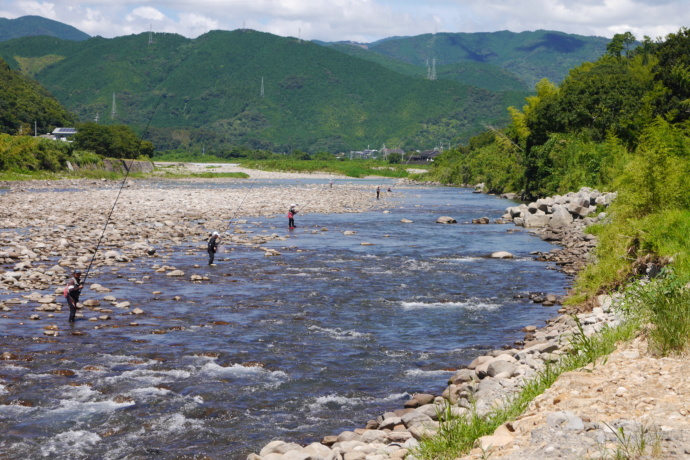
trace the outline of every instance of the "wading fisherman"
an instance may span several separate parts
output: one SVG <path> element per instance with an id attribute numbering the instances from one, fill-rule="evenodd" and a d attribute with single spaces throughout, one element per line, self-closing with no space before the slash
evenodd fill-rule
<path id="1" fill-rule="evenodd" d="M 295 209 L 297 205 L 295 204 L 291 204 L 288 213 L 288 224 L 290 229 L 294 229 L 295 227 L 294 216 L 297 212 L 297 210 Z"/>
<path id="2" fill-rule="evenodd" d="M 377 186 L 376 191 L 376 199 L 378 200 L 380 196 L 380 186 Z"/>
<path id="3" fill-rule="evenodd" d="M 209 256 L 209 260 L 208 265 L 213 265 L 215 254 L 217 252 L 221 239 L 218 232 L 214 231 L 211 237 L 208 241 L 208 245 L 207 249 Z"/>
<path id="4" fill-rule="evenodd" d="M 81 282 L 81 272 L 77 270 L 73 272 L 72 276 L 67 283 L 64 289 L 63 294 L 67 301 L 70 311 L 69 322 L 74 322 L 77 309 L 77 305 L 82 290 L 84 286 Z"/>

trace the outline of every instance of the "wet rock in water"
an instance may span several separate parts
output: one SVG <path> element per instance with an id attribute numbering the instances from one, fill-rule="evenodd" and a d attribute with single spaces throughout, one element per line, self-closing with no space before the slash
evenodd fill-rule
<path id="1" fill-rule="evenodd" d="M 83 307 L 84 306 L 87 307 L 95 307 L 100 306 L 100 301 L 96 299 L 88 299 L 82 302 Z"/>
<path id="2" fill-rule="evenodd" d="M 151 256 L 155 254 L 156 253 L 156 249 L 151 247 L 146 250 L 146 253 Z"/>
<path id="3" fill-rule="evenodd" d="M 490 223 L 490 219 L 487 217 L 482 217 L 480 218 L 472 219 L 472 223 L 475 224 L 488 224 Z"/>
<path id="4" fill-rule="evenodd" d="M 356 231 L 351 231 L 347 230 L 349 231 L 345 231 L 344 230 L 343 235 L 349 236 L 347 235 L 353 235 L 357 233 Z"/>
<path id="5" fill-rule="evenodd" d="M 14 354 L 9 352 L 3 352 L 0 356 L 0 360 L 16 360 L 18 359 L 17 355 Z"/>
<path id="6" fill-rule="evenodd" d="M 413 223 L 414 221 L 404 218 L 399 221 L 402 223 Z"/>
<path id="7" fill-rule="evenodd" d="M 184 271 L 180 270 L 174 270 L 172 271 L 167 273 L 166 276 L 173 277 L 180 277 L 185 275 Z"/>
<path id="8" fill-rule="evenodd" d="M 29 317 L 30 320 L 40 320 L 40 316 L 34 314 Z"/>
<path id="9" fill-rule="evenodd" d="M 109 295 L 103 298 L 104 301 L 113 302 L 115 302 L 117 300 L 115 296 Z"/>
<path id="10" fill-rule="evenodd" d="M 76 374 L 74 371 L 66 369 L 60 369 L 58 370 L 54 370 L 50 372 L 51 374 L 56 375 L 62 376 L 69 377 L 75 376 Z"/>
<path id="11" fill-rule="evenodd" d="M 138 308 L 134 308 L 130 313 L 134 315 L 139 315 L 144 314 L 144 311 L 142 309 Z"/>
<path id="12" fill-rule="evenodd" d="M 437 218 L 436 223 L 445 224 L 453 224 L 457 223 L 457 220 L 449 216 L 442 216 Z"/>
<path id="13" fill-rule="evenodd" d="M 45 330 L 44 329 L 43 334 L 47 336 L 57 337 L 59 336 L 59 332 L 57 331 L 49 330 Z"/>
<path id="14" fill-rule="evenodd" d="M 361 242 L 360 245 L 365 246 L 372 246 L 375 244 L 368 242 Z"/>
<path id="15" fill-rule="evenodd" d="M 496 251 L 498 252 L 493 252 L 490 256 L 491 258 L 500 259 L 507 259 L 514 258 L 513 254 L 510 253 L 506 251 Z"/>

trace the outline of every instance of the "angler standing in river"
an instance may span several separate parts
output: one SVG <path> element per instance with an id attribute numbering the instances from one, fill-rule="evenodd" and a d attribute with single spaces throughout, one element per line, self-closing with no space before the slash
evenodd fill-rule
<path id="1" fill-rule="evenodd" d="M 214 265 L 214 258 L 219 246 L 221 239 L 218 232 L 214 232 L 209 240 L 207 249 L 209 256 L 209 260 L 208 265 Z"/>
<path id="2" fill-rule="evenodd" d="M 80 280 L 81 276 L 81 271 L 74 271 L 74 272 L 64 289 L 64 293 L 63 294 L 67 301 L 70 311 L 69 322 L 74 322 L 77 309 L 77 305 L 81 292 L 84 287 Z"/>
<path id="3" fill-rule="evenodd" d="M 297 210 L 295 209 L 297 205 L 295 204 L 291 204 L 288 213 L 288 223 L 289 229 L 294 229 L 295 227 L 294 216 L 297 212 Z"/>

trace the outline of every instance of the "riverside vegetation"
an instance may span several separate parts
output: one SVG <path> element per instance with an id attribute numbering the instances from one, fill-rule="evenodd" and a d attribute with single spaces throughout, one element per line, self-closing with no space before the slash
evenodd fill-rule
<path id="1" fill-rule="evenodd" d="M 525 403 L 548 387 L 558 374 L 594 362 L 611 351 L 617 342 L 641 333 L 648 339 L 650 352 L 657 356 L 680 355 L 687 351 L 690 340 L 690 262 L 689 258 L 690 204 L 687 193 L 690 168 L 689 104 L 690 100 L 690 30 L 684 28 L 655 43 L 646 37 L 640 47 L 625 49 L 631 42 L 629 34 L 616 36 L 602 59 L 576 67 L 559 87 L 544 80 L 537 85 L 538 95 L 529 98 L 522 110 L 511 108 L 512 122 L 505 130 L 490 130 L 472 139 L 467 146 L 442 154 L 425 178 L 449 184 L 483 183 L 485 190 L 496 192 L 517 192 L 524 197 L 538 197 L 586 186 L 617 191 L 618 197 L 608 210 L 607 217 L 602 223 L 588 227 L 587 232 L 599 239 L 593 261 L 576 279 L 570 304 L 590 302 L 596 295 L 609 292 L 623 296 L 620 311 L 626 322 L 592 338 L 577 334 L 572 342 L 573 352 L 524 386 L 520 394 L 486 417 L 473 416 L 446 420 L 440 434 L 423 442 L 419 454 L 426 458 L 452 458 L 469 451 L 477 439 L 525 409 Z M 620 448 L 613 454 L 614 458 L 636 458 L 626 431 L 617 431 Z"/>

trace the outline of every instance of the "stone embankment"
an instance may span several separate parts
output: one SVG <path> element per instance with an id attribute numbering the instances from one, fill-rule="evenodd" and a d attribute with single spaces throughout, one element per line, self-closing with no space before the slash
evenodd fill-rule
<path id="1" fill-rule="evenodd" d="M 519 391 L 525 379 L 533 377 L 547 365 L 555 362 L 571 349 L 570 339 L 579 332 L 576 321 L 570 316 L 562 315 L 548 322 L 546 327 L 539 329 L 535 326 L 524 327 L 525 339 L 517 344 L 523 348 L 499 349 L 477 358 L 465 368 L 458 371 L 449 379 L 447 387 L 439 394 L 415 394 L 402 408 L 382 414 L 362 428 L 324 437 L 321 443 L 313 443 L 305 447 L 298 444 L 276 441 L 269 443 L 257 454 L 248 455 L 248 460 L 379 460 L 391 458 L 416 459 L 414 452 L 421 438 L 437 433 L 441 426 L 438 415 L 448 413 L 456 415 L 469 414 L 473 409 L 482 416 L 500 405 L 512 394 Z M 517 225 L 531 229 L 545 240 L 559 244 L 563 247 L 544 254 L 535 254 L 541 260 L 555 262 L 565 273 L 574 274 L 586 264 L 590 250 L 597 244 L 594 237 L 583 233 L 585 227 L 607 218 L 604 212 L 591 216 L 609 205 L 615 198 L 615 194 L 602 194 L 597 191 L 583 188 L 578 192 L 508 208 L 500 222 L 512 221 Z M 593 335 L 605 326 L 618 324 L 620 320 L 613 308 L 613 299 L 608 296 L 600 296 L 596 307 L 592 311 L 576 315 L 587 336 Z M 503 433 L 504 426 L 493 435 L 481 439 L 481 449 L 497 448 L 513 441 L 514 436 L 508 436 Z M 535 296 L 532 300 L 547 306 L 559 303 L 560 298 L 549 296 Z M 564 413 L 555 423 L 577 423 L 576 417 Z M 449 223 L 451 218 L 440 218 L 439 223 Z"/>

